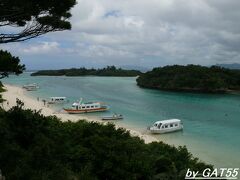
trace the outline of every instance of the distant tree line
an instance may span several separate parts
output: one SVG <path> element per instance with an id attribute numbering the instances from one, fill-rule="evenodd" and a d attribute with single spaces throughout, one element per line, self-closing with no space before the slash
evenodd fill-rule
<path id="1" fill-rule="evenodd" d="M 90 68 L 92 69 L 80 68 L 65 69 L 57 70 L 43 70 L 30 74 L 33 76 L 87 76 L 91 75 L 96 76 L 121 76 L 126 77 L 137 76 L 141 74 L 141 72 L 136 70 L 126 70 L 119 68 L 114 67 L 116 66 L 107 66 L 107 67 L 102 69 L 98 69 Z"/>
<path id="2" fill-rule="evenodd" d="M 175 65 L 171 66 L 167 66 L 163 67 L 155 68 L 153 70 L 140 75 L 137 79 L 137 83 L 140 87 L 157 89 L 161 90 L 182 91 L 194 91 L 201 92 L 220 93 L 229 91 L 233 90 L 238 92 L 240 89 L 240 70 L 232 70 L 216 66 L 208 67 L 197 65 L 188 65 L 186 66 Z"/>
<path id="3" fill-rule="evenodd" d="M 193 157 L 185 147 L 174 147 L 161 142 L 157 142 L 146 144 L 139 137 L 133 137 L 125 130 L 121 128 L 115 129 L 113 124 L 104 125 L 94 122 L 79 121 L 77 122 L 62 122 L 54 116 L 46 117 L 36 111 L 28 110 L 23 110 L 23 102 L 17 101 L 17 106 L 8 111 L 0 110 L 0 168 L 4 176 L 9 180 L 22 179 L 26 180 L 31 179 L 71 180 L 92 179 L 117 179 L 142 179 L 146 180 L 159 179 L 183 179 L 188 168 L 200 171 L 208 167 L 213 167 L 204 163 Z"/>

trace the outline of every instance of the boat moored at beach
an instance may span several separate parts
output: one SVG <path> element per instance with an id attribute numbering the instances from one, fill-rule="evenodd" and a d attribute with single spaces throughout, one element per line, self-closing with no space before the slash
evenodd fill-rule
<path id="1" fill-rule="evenodd" d="M 104 116 L 100 119 L 105 120 L 118 120 L 123 119 L 123 116 L 121 114 L 117 114 L 115 113 L 111 116 Z"/>
<path id="2" fill-rule="evenodd" d="M 32 83 L 34 84 L 29 84 L 23 85 L 22 89 L 23 88 L 26 89 L 28 91 L 35 91 L 40 88 L 39 87 L 36 83 Z"/>
<path id="3" fill-rule="evenodd" d="M 183 125 L 181 121 L 182 120 L 176 119 L 171 119 L 167 120 L 164 120 L 155 122 L 152 126 L 147 129 L 149 129 L 151 133 L 157 134 L 168 133 L 176 131 L 179 131 L 183 129 Z"/>
<path id="4" fill-rule="evenodd" d="M 84 103 L 82 99 L 82 97 L 79 102 L 77 102 L 73 103 L 71 108 L 64 108 L 65 111 L 70 114 L 79 114 L 83 113 L 98 112 L 105 111 L 109 110 L 109 107 L 103 103 L 99 102 L 90 102 Z"/>
<path id="5" fill-rule="evenodd" d="M 50 97 L 50 100 L 46 103 L 51 104 L 59 104 L 66 103 L 67 102 L 66 97 Z"/>

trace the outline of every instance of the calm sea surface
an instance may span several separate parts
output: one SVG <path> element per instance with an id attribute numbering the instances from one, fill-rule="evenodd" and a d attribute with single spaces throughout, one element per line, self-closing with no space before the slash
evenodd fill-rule
<path id="1" fill-rule="evenodd" d="M 111 108 L 110 112 L 89 114 L 89 116 L 100 116 L 110 114 L 114 112 L 124 114 L 125 119 L 116 123 L 122 125 L 141 131 L 143 133 L 147 133 L 146 128 L 157 120 L 161 120 L 173 118 L 181 119 L 184 125 L 184 131 L 169 134 L 159 135 L 155 135 L 155 137 L 167 143 L 177 145 L 186 145 L 189 150 L 203 161 L 214 164 L 217 167 L 240 167 L 240 95 L 235 95 L 225 94 L 227 95 L 183 93 L 167 92 L 139 88 L 136 84 L 135 78 L 109 77 L 96 77 L 92 76 L 84 77 L 31 77 L 29 73 L 25 73 L 20 76 L 11 76 L 3 80 L 4 82 L 21 86 L 24 84 L 37 82 L 41 88 L 35 92 L 29 94 L 35 97 L 46 98 L 52 96 L 65 96 L 72 102 L 63 106 L 67 106 L 82 97 L 87 101 L 99 101 L 106 102 Z M 62 109 L 59 105 L 56 109 Z"/>

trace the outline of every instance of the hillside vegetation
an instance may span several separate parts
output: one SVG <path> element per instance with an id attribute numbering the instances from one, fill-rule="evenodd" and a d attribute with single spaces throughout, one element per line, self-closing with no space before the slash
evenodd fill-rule
<path id="1" fill-rule="evenodd" d="M 240 70 L 232 70 L 219 67 L 215 66 L 210 67 L 206 67 L 197 65 L 189 65 L 185 66 L 176 65 L 172 66 L 167 66 L 163 67 L 155 68 L 153 70 L 140 75 L 137 80 L 137 84 L 141 87 L 157 89 L 163 90 L 180 91 L 194 91 L 201 92 L 220 93 L 229 91 L 233 90 L 238 92 L 240 89 Z"/>
<path id="2" fill-rule="evenodd" d="M 0 80 L 0 103 L 3 103 L 4 99 L 3 101 L 1 93 L 5 91 L 1 82 Z"/>
<path id="3" fill-rule="evenodd" d="M 52 70 L 43 70 L 30 74 L 33 76 L 73 76 L 87 76 L 91 75 L 96 76 L 121 76 L 126 77 L 137 76 L 141 74 L 141 72 L 136 70 L 126 70 L 119 68 L 114 67 L 116 66 L 107 66 L 106 68 L 100 69 L 91 69 L 81 68 L 77 69 L 75 68 L 70 69 Z"/>
<path id="4" fill-rule="evenodd" d="M 17 106 L 8 111 L 0 110 L 0 168 L 4 176 L 9 180 L 48 179 L 55 180 L 76 180 L 87 179 L 91 180 L 102 179 L 116 180 L 123 179 L 142 179 L 146 180 L 161 179 L 183 179 L 188 168 L 195 170 L 201 171 L 207 167 L 212 167 L 201 162 L 192 156 L 185 147 L 180 147 L 176 148 L 167 144 L 154 142 L 150 144 L 145 144 L 139 137 L 131 137 L 129 133 L 123 129 L 115 129 L 113 124 L 103 125 L 93 122 L 79 121 L 74 123 L 69 121 L 67 122 L 62 122 L 54 116 L 50 117 L 45 117 L 38 112 L 30 110 L 22 110 L 23 103 L 18 101 Z"/>

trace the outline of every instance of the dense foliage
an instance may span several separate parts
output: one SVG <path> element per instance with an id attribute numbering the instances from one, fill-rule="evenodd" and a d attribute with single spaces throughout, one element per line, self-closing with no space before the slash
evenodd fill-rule
<path id="1" fill-rule="evenodd" d="M 25 69 L 25 66 L 20 64 L 20 61 L 18 57 L 16 57 L 12 56 L 9 52 L 1 50 L 0 51 L 0 79 L 5 78 L 10 73 L 12 73 L 18 75 L 22 73 Z M 3 86 L 0 80 L 0 93 L 3 92 Z M 0 103 L 4 102 L 3 101 L 1 94 L 0 95 Z"/>
<path id="2" fill-rule="evenodd" d="M 206 67 L 197 65 L 191 65 L 183 66 L 175 65 L 173 66 L 167 66 L 163 67 L 155 68 L 151 71 L 145 73 L 141 75 L 137 80 L 137 84 L 141 87 L 151 88 L 163 90 L 186 91 L 211 92 L 225 92 L 231 90 L 240 90 L 240 70 L 232 70 L 219 67 L 215 66 L 210 67 Z"/>
<path id="3" fill-rule="evenodd" d="M 207 167 L 213 167 L 200 162 L 190 154 L 185 147 L 180 147 L 176 148 L 162 143 L 156 143 L 146 144 L 137 137 L 131 137 L 129 133 L 122 128 L 116 130 L 113 124 L 103 125 L 92 122 L 80 121 L 75 123 L 71 122 L 62 122 L 55 117 L 45 117 L 38 112 L 29 110 L 22 110 L 23 103 L 18 101 L 18 106 L 14 107 L 8 111 L 0 110 L 0 168 L 7 179 L 21 179 L 25 180 L 30 179 L 40 180 L 47 179 L 55 180 L 82 179 L 152 179 L 162 179 L 165 177 L 175 179 L 183 179 L 187 168 L 200 171 Z"/>
<path id="4" fill-rule="evenodd" d="M 0 80 L 0 102 L 1 104 L 4 100 L 3 101 L 1 93 L 5 91 L 3 88 L 3 86 Z"/>
<path id="5" fill-rule="evenodd" d="M 136 70 L 126 70 L 119 68 L 114 67 L 116 66 L 107 66 L 106 68 L 100 69 L 93 69 L 80 68 L 78 69 L 74 68 L 70 69 L 52 70 L 41 70 L 30 75 L 35 76 L 64 76 L 62 75 L 69 76 L 85 76 L 89 75 L 100 76 L 121 76 L 125 77 L 130 76 L 137 76 L 141 74 L 141 72 Z"/>
<path id="6" fill-rule="evenodd" d="M 3 78 L 9 74 L 7 73 L 13 73 L 17 75 L 21 74 L 25 69 L 25 66 L 20 64 L 20 59 L 17 57 L 12 56 L 9 52 L 1 50 L 0 51 L 0 79 Z"/>
<path id="7" fill-rule="evenodd" d="M 50 0 L 52 1 L 46 0 L 38 0 L 40 1 L 32 0 L 1 0 L 0 5 L 0 44 L 3 43 L 23 41 L 49 32 L 63 30 L 71 28 L 71 24 L 68 20 L 71 16 L 70 9 L 76 4 L 76 0 Z M 8 32 L 4 32 L 7 28 Z"/>

